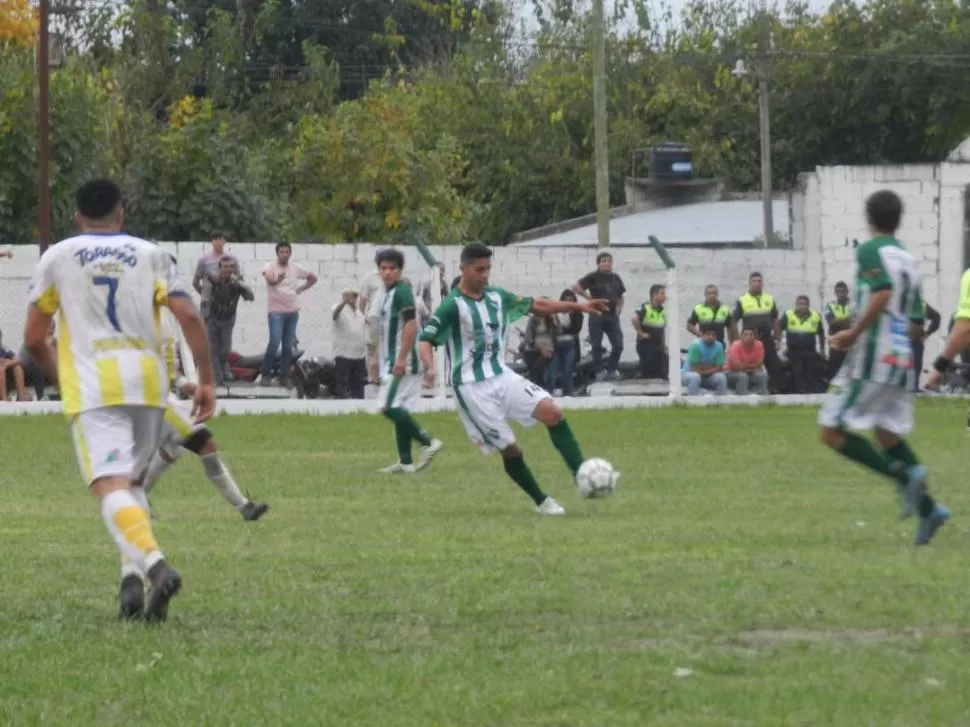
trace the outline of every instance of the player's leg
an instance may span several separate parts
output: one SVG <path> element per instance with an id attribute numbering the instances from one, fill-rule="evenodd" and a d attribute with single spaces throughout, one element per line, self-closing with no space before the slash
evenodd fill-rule
<path id="1" fill-rule="evenodd" d="M 499 381 L 509 373 L 472 384 L 457 386 L 453 391 L 460 419 L 468 435 L 485 455 L 496 449 L 501 452 L 505 472 L 535 503 L 537 512 L 541 514 L 558 515 L 565 514 L 565 510 L 551 497 L 542 490 L 525 460 L 523 452 L 518 446 L 513 432 L 506 419 L 504 396 L 505 389 Z"/>
<path id="2" fill-rule="evenodd" d="M 144 573 L 167 589 L 174 583 L 181 583 L 177 573 L 168 566 L 154 536 L 147 510 L 132 491 L 132 480 L 137 476 L 135 456 L 135 425 L 128 411 L 118 406 L 84 412 L 74 418 L 72 430 L 76 453 L 82 475 L 93 494 L 100 499 L 102 519 L 118 550 L 127 560 L 129 565 L 128 574 Z M 121 613 L 124 618 L 135 618 L 141 615 L 141 610 L 129 610 Z"/>
<path id="3" fill-rule="evenodd" d="M 196 426 L 192 434 L 181 443 L 182 448 L 195 454 L 200 458 L 206 477 L 222 495 L 224 499 L 236 509 L 246 521 L 255 521 L 262 517 L 269 509 L 268 503 L 255 503 L 248 496 L 244 495 L 223 461 L 211 431 L 206 426 Z"/>
<path id="4" fill-rule="evenodd" d="M 393 418 L 396 427 L 401 423 L 405 435 L 422 447 L 417 460 L 414 464 L 415 470 L 420 470 L 428 466 L 433 458 L 443 448 L 443 443 L 439 440 L 434 438 L 420 426 L 412 413 L 416 408 L 422 397 L 423 385 L 423 376 L 415 374 L 410 374 L 402 377 L 394 406 Z"/>
<path id="5" fill-rule="evenodd" d="M 408 425 L 409 418 L 404 410 L 399 407 L 400 399 L 400 390 L 403 377 L 389 375 L 381 383 L 378 395 L 381 414 L 394 424 L 398 461 L 391 465 L 380 470 L 383 473 L 413 473 L 415 470 L 412 453 L 412 432 Z"/>
<path id="6" fill-rule="evenodd" d="M 883 386 L 883 395 L 879 409 L 879 416 L 874 427 L 875 436 L 894 471 L 906 473 L 906 482 L 901 491 L 904 516 L 915 509 L 920 517 L 914 544 L 918 546 L 928 544 L 938 530 L 950 518 L 950 511 L 943 505 L 935 501 L 928 491 L 927 482 L 928 473 L 904 438 L 914 430 L 914 401 L 912 393 L 896 386 Z"/>

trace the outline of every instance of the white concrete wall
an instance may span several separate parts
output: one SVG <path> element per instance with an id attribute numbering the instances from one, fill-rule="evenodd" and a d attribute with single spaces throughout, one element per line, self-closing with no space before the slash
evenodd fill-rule
<path id="1" fill-rule="evenodd" d="M 798 294 L 810 295 L 814 307 L 831 298 L 836 280 L 853 281 L 854 268 L 853 238 L 865 240 L 864 199 L 875 190 L 889 186 L 903 197 L 907 211 L 901 237 L 919 259 L 928 300 L 947 317 L 955 307 L 959 278 L 963 269 L 964 188 L 970 183 L 970 165 L 945 164 L 890 167 L 824 167 L 802 176 L 793 203 L 792 231 L 798 250 L 672 250 L 680 270 L 681 292 L 680 310 L 684 319 L 710 282 L 719 286 L 724 300 L 731 303 L 745 290 L 748 273 L 758 269 L 765 277 L 766 286 L 782 308 L 791 306 Z M 321 283 L 303 295 L 303 309 L 298 335 L 311 355 L 330 356 L 330 311 L 344 287 L 355 286 L 373 270 L 374 245 L 295 245 L 292 260 L 318 274 Z M 558 297 L 562 290 L 594 267 L 595 248 L 496 248 L 492 282 L 524 294 Z M 241 261 L 258 297 L 253 304 L 241 303 L 235 348 L 243 353 L 260 352 L 266 344 L 265 287 L 259 276 L 262 266 L 274 257 L 273 243 L 232 243 L 229 248 Z M 0 325 L 8 348 L 20 345 L 27 283 L 37 257 L 36 248 L 17 248 L 13 260 L 0 260 Z M 635 358 L 632 328 L 628 320 L 634 307 L 646 299 L 650 284 L 665 282 L 665 271 L 651 249 L 619 248 L 613 250 L 616 268 L 629 288 L 623 322 L 628 335 L 623 359 Z M 205 243 L 161 243 L 178 257 L 182 274 L 189 280 Z M 448 282 L 457 272 L 458 247 L 434 248 L 435 255 L 446 263 Z M 414 278 L 427 275 L 427 268 L 414 249 L 406 249 L 408 273 Z"/>

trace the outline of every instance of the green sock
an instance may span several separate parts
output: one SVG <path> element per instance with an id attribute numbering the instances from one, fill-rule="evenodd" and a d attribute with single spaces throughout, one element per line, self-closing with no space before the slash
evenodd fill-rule
<path id="1" fill-rule="evenodd" d="M 845 433 L 845 445 L 840 453 L 844 456 L 882 475 L 899 481 L 899 478 L 891 466 L 889 459 L 878 450 L 867 440 L 853 433 Z"/>
<path id="2" fill-rule="evenodd" d="M 512 458 L 503 458 L 504 466 L 506 472 L 527 495 L 532 498 L 536 505 L 541 504 L 547 497 L 540 488 L 532 473 L 525 462 L 524 457 L 520 456 Z"/>
<path id="3" fill-rule="evenodd" d="M 890 461 L 890 467 L 898 473 L 897 478 L 904 485 L 908 480 L 907 472 L 909 468 L 920 464 L 919 460 L 905 440 L 899 439 L 895 446 L 887 450 L 885 454 Z M 935 500 L 925 491 L 920 494 L 917 504 L 917 508 L 920 517 L 926 517 L 934 510 Z"/>
<path id="4" fill-rule="evenodd" d="M 575 475 L 583 461 L 583 457 L 581 453 L 579 445 L 575 438 L 567 422 L 564 418 L 559 424 L 548 428 L 549 433 L 553 444 L 560 454 L 571 472 Z"/>
<path id="5" fill-rule="evenodd" d="M 406 410 L 398 408 L 392 408 L 385 411 L 384 415 L 402 427 L 409 437 L 424 446 L 430 446 L 431 440 L 427 433 L 423 431 L 411 415 Z"/>
<path id="6" fill-rule="evenodd" d="M 402 420 L 402 415 L 407 416 L 406 412 L 400 409 L 390 409 L 383 412 L 386 417 L 394 423 L 396 442 L 399 455 L 399 461 L 403 464 L 413 464 L 411 449 L 412 436 L 408 426 L 406 420 Z"/>

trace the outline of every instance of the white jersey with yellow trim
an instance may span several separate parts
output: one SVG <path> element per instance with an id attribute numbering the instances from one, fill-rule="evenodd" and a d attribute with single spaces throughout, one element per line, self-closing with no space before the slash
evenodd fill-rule
<path id="1" fill-rule="evenodd" d="M 64 240 L 52 246 L 43 254 L 34 274 L 29 293 L 30 302 L 49 315 L 58 314 L 58 378 L 65 414 L 71 416 L 97 408 L 130 405 L 164 407 L 168 397 L 167 372 L 161 352 L 160 311 L 170 295 L 189 295 L 168 255 L 151 242 L 122 233 L 112 234 L 84 234 Z"/>

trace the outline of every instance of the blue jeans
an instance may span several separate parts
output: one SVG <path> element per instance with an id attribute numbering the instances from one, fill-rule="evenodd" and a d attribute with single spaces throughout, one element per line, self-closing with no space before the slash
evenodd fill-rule
<path id="1" fill-rule="evenodd" d="M 276 361 L 277 351 L 282 343 L 282 353 L 279 372 L 280 378 L 288 378 L 291 365 L 299 313 L 268 313 L 269 340 L 264 357 L 261 373 L 263 377 L 268 379 Z"/>
<path id="2" fill-rule="evenodd" d="M 695 396 L 699 394 L 701 388 L 712 389 L 716 395 L 725 395 L 727 391 L 727 378 L 725 374 L 721 372 L 717 372 L 708 376 L 701 376 L 698 372 L 688 371 L 683 374 L 683 382 L 687 390 L 687 396 Z"/>
<path id="3" fill-rule="evenodd" d="M 576 358 L 576 345 L 574 341 L 557 342 L 554 353 L 547 363 L 546 374 L 546 390 L 552 392 L 555 388 L 559 371 L 562 366 L 562 388 L 564 396 L 572 396 L 574 369 Z"/>
<path id="4" fill-rule="evenodd" d="M 606 367 L 607 374 L 617 370 L 623 348 L 623 334 L 617 316 L 612 314 L 603 314 L 598 316 L 593 315 L 589 316 L 589 335 L 593 356 L 593 371 L 596 375 L 603 369 L 602 360 L 604 351 L 602 338 L 605 334 L 608 339 L 611 348 Z"/>

